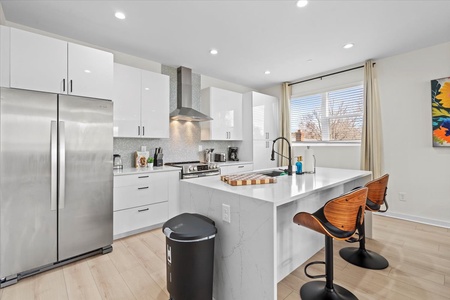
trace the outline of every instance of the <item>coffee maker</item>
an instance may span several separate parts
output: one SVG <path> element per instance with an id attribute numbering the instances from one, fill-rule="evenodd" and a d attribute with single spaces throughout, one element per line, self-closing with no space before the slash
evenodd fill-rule
<path id="1" fill-rule="evenodd" d="M 238 152 L 238 147 L 228 147 L 228 160 L 231 161 L 239 161 L 237 154 Z"/>

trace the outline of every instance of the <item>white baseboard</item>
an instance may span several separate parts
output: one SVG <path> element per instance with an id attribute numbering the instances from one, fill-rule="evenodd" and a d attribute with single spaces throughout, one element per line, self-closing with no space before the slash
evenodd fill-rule
<path id="1" fill-rule="evenodd" d="M 388 212 L 384 212 L 386 213 L 377 213 L 378 215 L 383 216 L 391 217 L 409 221 L 411 221 L 425 224 L 430 225 L 441 227 L 450 228 L 450 222 L 443 221 L 425 218 L 417 216 L 403 214 Z"/>

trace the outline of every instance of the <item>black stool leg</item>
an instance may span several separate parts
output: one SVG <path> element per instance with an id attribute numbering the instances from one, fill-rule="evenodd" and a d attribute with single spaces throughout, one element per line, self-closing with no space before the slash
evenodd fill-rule
<path id="1" fill-rule="evenodd" d="M 360 230 L 359 234 L 364 237 L 359 241 L 359 248 L 353 247 L 347 247 L 340 250 L 340 255 L 343 259 L 352 264 L 361 267 L 369 269 L 373 269 L 378 270 L 387 268 L 389 266 L 389 262 L 382 256 L 376 253 L 365 248 L 365 220 L 364 223 Z"/>
<path id="2" fill-rule="evenodd" d="M 300 292 L 301 299 L 306 300 L 334 300 L 340 299 L 357 300 L 358 298 L 346 289 L 340 286 L 333 283 L 333 275 L 334 271 L 333 260 L 333 239 L 330 237 L 325 235 L 325 254 L 326 276 L 326 282 L 320 281 L 312 281 L 305 284 L 301 287 Z"/>

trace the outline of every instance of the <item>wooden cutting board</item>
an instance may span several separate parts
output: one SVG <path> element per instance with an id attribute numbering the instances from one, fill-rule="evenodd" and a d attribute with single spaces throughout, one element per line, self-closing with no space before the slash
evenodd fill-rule
<path id="1" fill-rule="evenodd" d="M 221 176 L 221 180 L 233 186 L 252 185 L 263 184 L 272 183 L 276 183 L 276 178 L 261 174 L 255 173 L 243 173 L 245 174 L 223 175 Z"/>

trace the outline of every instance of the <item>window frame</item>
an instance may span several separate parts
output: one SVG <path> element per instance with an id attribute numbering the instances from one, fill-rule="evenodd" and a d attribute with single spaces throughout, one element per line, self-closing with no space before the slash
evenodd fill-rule
<path id="1" fill-rule="evenodd" d="M 290 100 L 290 108 L 291 108 L 291 102 L 293 99 L 310 96 L 317 95 L 321 95 L 321 115 L 326 115 L 326 117 L 321 117 L 322 135 L 323 136 L 326 128 L 327 135 L 329 139 L 329 120 L 335 118 L 345 118 L 355 116 L 359 116 L 359 114 L 346 114 L 344 117 L 328 116 L 328 99 L 325 99 L 328 97 L 328 93 L 331 92 L 349 88 L 361 86 L 364 94 L 364 86 L 362 79 L 344 84 L 332 86 L 325 88 L 315 90 L 311 90 L 305 93 L 298 93 L 291 95 Z M 291 137 L 290 141 L 292 145 L 298 145 L 296 146 L 307 145 L 360 145 L 362 140 L 344 141 L 323 140 L 321 141 L 298 141 L 292 140 L 292 130 L 290 133 Z M 364 119 L 364 95 L 363 96 L 362 111 L 361 115 Z M 292 117 L 292 110 L 290 109 L 290 120 Z"/>

